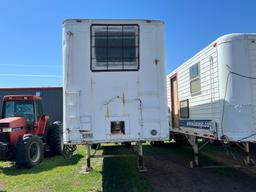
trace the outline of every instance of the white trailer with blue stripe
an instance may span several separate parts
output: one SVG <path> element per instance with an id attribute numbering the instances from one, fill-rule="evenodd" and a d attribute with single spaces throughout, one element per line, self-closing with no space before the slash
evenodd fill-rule
<path id="1" fill-rule="evenodd" d="M 256 142 L 256 34 L 229 34 L 221 37 L 209 45 L 168 75 L 167 80 L 168 104 L 170 109 L 171 129 L 172 132 L 181 134 L 191 138 L 200 137 L 220 141 L 241 143 L 244 147 L 245 151 L 249 152 L 249 142 Z M 248 156 L 247 163 L 251 162 Z"/>

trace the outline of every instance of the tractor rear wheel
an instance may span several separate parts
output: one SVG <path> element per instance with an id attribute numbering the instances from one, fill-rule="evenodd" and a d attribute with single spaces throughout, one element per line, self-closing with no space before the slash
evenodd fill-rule
<path id="1" fill-rule="evenodd" d="M 62 124 L 59 122 L 55 122 L 48 128 L 47 139 L 50 151 L 50 155 L 58 155 L 62 153 L 63 149 L 63 139 L 62 132 L 63 134 L 62 128 Z"/>
<path id="2" fill-rule="evenodd" d="M 35 135 L 28 135 L 30 136 L 25 136 L 24 138 L 19 140 L 16 145 L 16 152 L 15 157 L 16 167 L 19 168 L 32 168 L 32 167 L 37 165 L 42 161 L 44 157 L 44 152 L 43 154 L 44 149 L 42 140 L 37 136 Z"/>

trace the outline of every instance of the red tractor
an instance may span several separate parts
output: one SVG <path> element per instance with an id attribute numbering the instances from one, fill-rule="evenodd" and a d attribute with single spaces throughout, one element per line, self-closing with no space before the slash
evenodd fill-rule
<path id="1" fill-rule="evenodd" d="M 40 163 L 43 160 L 45 151 L 52 155 L 61 154 L 63 146 L 62 133 L 62 124 L 59 122 L 54 122 L 53 124 L 49 125 L 48 121 L 49 117 L 43 114 L 42 105 L 42 98 L 37 96 L 29 95 L 11 95 L 7 96 L 4 96 L 3 101 L 2 115 L 2 119 L 0 119 L 0 160 L 7 160 L 16 162 L 16 167 L 21 168 L 30 168 Z"/>

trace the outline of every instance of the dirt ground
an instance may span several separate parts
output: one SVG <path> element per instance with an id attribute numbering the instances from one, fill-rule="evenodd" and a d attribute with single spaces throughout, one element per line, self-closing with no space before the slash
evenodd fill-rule
<path id="1" fill-rule="evenodd" d="M 170 143 L 158 147 L 144 146 L 145 158 L 145 162 L 148 172 L 146 173 L 142 173 L 142 177 L 150 183 L 156 192 L 169 192 L 167 191 L 176 192 L 217 192 L 228 192 L 233 191 L 252 192 L 256 192 L 256 167 L 246 167 L 242 166 L 237 168 L 232 167 L 224 168 L 219 167 L 209 168 L 212 165 L 241 165 L 241 161 L 244 154 L 235 147 L 232 147 L 232 151 L 233 157 L 240 157 L 233 160 L 232 155 L 228 155 L 222 146 L 207 146 L 202 152 L 200 158 L 201 167 L 192 169 L 189 167 L 189 163 L 192 157 L 192 151 L 190 146 L 178 146 L 174 143 Z"/>

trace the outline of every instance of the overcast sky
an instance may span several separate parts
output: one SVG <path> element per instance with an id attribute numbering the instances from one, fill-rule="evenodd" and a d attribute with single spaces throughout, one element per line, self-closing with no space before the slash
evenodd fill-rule
<path id="1" fill-rule="evenodd" d="M 0 0 L 0 87 L 24 87 L 47 86 L 62 86 L 62 21 L 68 18 L 73 18 L 136 19 L 159 19 L 164 21 L 165 25 L 167 67 L 166 71 L 169 72 L 174 69 L 221 35 L 229 33 L 240 32 L 256 32 L 256 1 L 252 0 L 90 0 Z"/>

